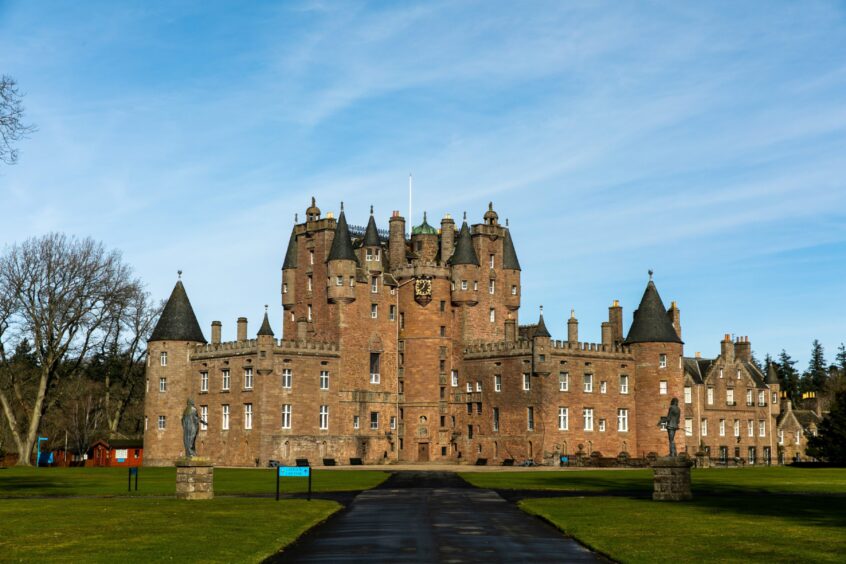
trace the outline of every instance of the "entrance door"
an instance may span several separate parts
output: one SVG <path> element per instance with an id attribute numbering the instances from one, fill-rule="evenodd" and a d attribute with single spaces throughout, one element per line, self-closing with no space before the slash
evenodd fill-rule
<path id="1" fill-rule="evenodd" d="M 429 461 L 429 443 L 418 443 L 418 461 L 422 462 Z"/>

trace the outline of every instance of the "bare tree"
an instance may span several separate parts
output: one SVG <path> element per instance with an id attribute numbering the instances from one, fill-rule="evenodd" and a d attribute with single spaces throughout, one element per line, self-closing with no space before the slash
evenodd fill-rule
<path id="1" fill-rule="evenodd" d="M 79 454 L 85 453 L 100 430 L 104 415 L 101 391 L 97 383 L 83 377 L 73 377 L 64 382 L 61 388 L 61 399 L 62 423 L 68 433 L 69 440 L 75 452 Z"/>
<path id="2" fill-rule="evenodd" d="M 60 398 L 55 389 L 62 380 L 78 374 L 90 352 L 96 349 L 106 337 L 120 303 L 126 302 L 139 285 L 117 251 L 107 252 L 101 244 L 89 239 L 80 240 L 59 234 L 52 234 L 39 238 L 33 238 L 10 248 L 0 260 L 0 381 L 0 404 L 20 456 L 18 464 L 29 465 L 29 457 L 36 439 L 43 414 Z M 34 383 L 24 385 L 5 351 L 16 341 L 20 342 L 24 337 L 32 341 L 37 369 Z"/>
<path id="3" fill-rule="evenodd" d="M 36 130 L 34 126 L 25 124 L 23 120 L 24 110 L 21 100 L 22 96 L 14 79 L 4 74 L 0 78 L 0 161 L 9 165 L 17 163 L 18 153 L 15 144 Z"/>

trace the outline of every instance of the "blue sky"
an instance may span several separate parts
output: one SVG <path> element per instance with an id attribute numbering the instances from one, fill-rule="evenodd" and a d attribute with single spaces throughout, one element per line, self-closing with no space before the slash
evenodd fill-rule
<path id="1" fill-rule="evenodd" d="M 381 228 L 394 208 L 407 215 L 407 175 L 415 174 L 415 223 L 426 209 L 435 221 L 445 213 L 479 222 L 489 200 L 510 224 L 523 270 L 523 322 L 535 321 L 540 303 L 553 336 L 562 339 L 570 307 L 575 308 L 584 340 L 597 340 L 612 299 L 621 299 L 628 325 L 652 267 L 662 299 L 679 301 L 687 354 L 717 355 L 722 334 L 748 335 L 758 357 L 786 348 L 805 368 L 812 339 L 820 338 L 830 361 L 846 333 L 846 8 L 842 2 L 530 2 L 306 2 L 227 4 L 216 2 L 0 2 L 0 72 L 16 77 L 38 132 L 20 146 L 20 164 L 0 169 L 0 193 L 5 204 L 0 239 L 4 244 L 54 230 L 92 237 L 120 250 L 156 296 L 167 297 L 180 270 L 204 331 L 214 318 L 224 321 L 224 338 L 234 338 L 236 316 L 247 315 L 254 331 L 267 302 L 279 333 L 281 261 L 295 212 L 302 213 L 313 194 L 325 214 L 344 201 L 350 222 L 363 224 L 373 202 Z"/>

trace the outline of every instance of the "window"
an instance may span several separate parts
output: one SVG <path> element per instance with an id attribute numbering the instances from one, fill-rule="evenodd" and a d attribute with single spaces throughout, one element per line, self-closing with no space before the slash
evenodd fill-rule
<path id="1" fill-rule="evenodd" d="M 468 284 L 466 280 L 461 280 L 460 285 L 462 291 L 466 291 L 468 287 Z"/>
<path id="2" fill-rule="evenodd" d="M 284 429 L 291 429 L 292 425 L 292 406 L 289 404 L 284 404 L 282 407 L 282 420 L 281 427 Z"/>
<path id="3" fill-rule="evenodd" d="M 707 436 L 708 434 L 708 423 L 707 419 L 703 418 L 702 417 L 700 424 L 700 432 L 702 436 Z"/>
<path id="4" fill-rule="evenodd" d="M 765 420 L 760 420 L 758 421 L 759 433 L 759 437 L 761 437 L 762 438 L 766 436 L 766 425 Z"/>
<path id="5" fill-rule="evenodd" d="M 343 286 L 343 276 L 336 276 L 336 286 Z"/>
<path id="6" fill-rule="evenodd" d="M 282 388 L 287 389 L 292 389 L 292 369 L 282 369 Z"/>
<path id="7" fill-rule="evenodd" d="M 559 407 L 558 414 L 558 429 L 562 431 L 567 431 L 569 427 L 568 407 Z"/>
<path id="8" fill-rule="evenodd" d="M 288 287 L 287 283 L 283 283 L 282 288 L 282 292 L 283 294 L 287 294 L 288 292 Z"/>
<path id="9" fill-rule="evenodd" d="M 798 430 L 795 434 L 795 443 L 796 445 L 800 445 L 801 439 L 801 432 L 799 431 Z"/>
<path id="10" fill-rule="evenodd" d="M 783 430 L 779 430 L 778 433 L 778 443 L 779 445 L 783 445 L 784 443 L 784 432 Z"/>
<path id="11" fill-rule="evenodd" d="M 208 374 L 207 370 L 200 373 L 200 392 L 208 392 L 208 385 L 209 383 Z"/>
<path id="12" fill-rule="evenodd" d="M 490 254 L 489 257 L 489 266 L 491 269 L 495 268 L 495 256 L 494 254 Z"/>
<path id="13" fill-rule="evenodd" d="M 766 392 L 762 390 L 758 392 L 758 402 L 759 406 L 765 406 L 766 404 Z"/>
<path id="14" fill-rule="evenodd" d="M 494 388 L 495 392 L 501 392 L 502 386 L 501 375 L 495 375 L 494 378 Z"/>
<path id="15" fill-rule="evenodd" d="M 726 401 L 727 405 L 731 405 L 730 406 L 735 404 L 734 399 L 734 390 L 732 389 L 727 389 L 726 392 Z"/>
<path id="16" fill-rule="evenodd" d="M 754 421 L 752 420 L 747 420 L 747 426 L 748 436 L 750 437 L 754 437 Z"/>
<path id="17" fill-rule="evenodd" d="M 370 248 L 366 248 L 366 261 L 371 261 L 373 260 L 372 249 Z"/>
<path id="18" fill-rule="evenodd" d="M 607 393 L 607 382 L 605 381 L 601 381 L 600 384 L 600 393 L 603 394 Z"/>
<path id="19" fill-rule="evenodd" d="M 205 431 L 208 429 L 208 405 L 200 405 L 200 430 Z"/>
<path id="20" fill-rule="evenodd" d="M 378 305 L 376 304 L 371 304 L 370 312 L 370 316 L 373 320 L 374 319 L 378 318 Z"/>
<path id="21" fill-rule="evenodd" d="M 377 412 L 370 412 L 370 429 L 373 430 L 378 430 L 379 426 L 379 413 Z"/>
<path id="22" fill-rule="evenodd" d="M 380 384 L 380 353 L 370 352 L 370 384 Z"/>
<path id="23" fill-rule="evenodd" d="M 476 404 L 477 410 L 477 414 L 480 415 L 482 414 L 482 404 L 481 402 L 477 402 Z"/>
<path id="24" fill-rule="evenodd" d="M 244 389 L 253 389 L 253 371 L 252 367 L 247 367 L 244 371 Z"/>
<path id="25" fill-rule="evenodd" d="M 617 418 L 618 426 L 617 430 L 620 432 L 628 432 L 628 409 L 618 409 Z"/>
<path id="26" fill-rule="evenodd" d="M 629 377 L 626 375 L 621 375 L 620 378 L 620 393 L 623 394 L 628 394 L 629 390 L 628 389 L 628 383 Z"/>
<path id="27" fill-rule="evenodd" d="M 229 369 L 222 369 L 222 390 L 227 391 L 230 389 L 230 373 Z"/>
<path id="28" fill-rule="evenodd" d="M 327 430 L 329 421 L 329 405 L 321 405 L 319 409 L 319 428 L 322 430 Z"/>
<path id="29" fill-rule="evenodd" d="M 741 379 L 741 370 L 738 368 L 736 371 L 736 379 L 739 380 Z"/>
<path id="30" fill-rule="evenodd" d="M 684 403 L 687 404 L 691 404 L 692 402 L 692 388 L 689 386 L 685 386 L 684 389 Z"/>
<path id="31" fill-rule="evenodd" d="M 313 289 L 313 278 L 310 274 L 307 277 L 307 291 L 312 293 Z"/>
<path id="32" fill-rule="evenodd" d="M 159 377 L 159 392 L 166 392 L 167 390 L 167 381 L 165 377 L 161 377 L 160 379 Z"/>
<path id="33" fill-rule="evenodd" d="M 313 305 L 309 304 L 307 306 L 307 319 L 308 321 L 312 321 L 313 319 L 313 313 L 312 306 Z"/>
<path id="34" fill-rule="evenodd" d="M 659 368 L 666 368 L 667 364 L 667 358 L 666 354 L 660 354 L 659 357 Z"/>
<path id="35" fill-rule="evenodd" d="M 378 293 L 378 284 L 379 280 L 378 277 L 373 276 L 375 277 L 371 277 L 371 293 Z"/>
<path id="36" fill-rule="evenodd" d="M 490 308 L 489 313 L 489 321 L 493 323 L 494 322 L 496 317 L 495 310 L 494 308 Z"/>
<path id="37" fill-rule="evenodd" d="M 585 374 L 583 378 L 583 387 L 585 393 L 592 393 L 593 389 L 593 375 L 589 374 Z"/>
<path id="38" fill-rule="evenodd" d="M 476 291 L 478 290 L 478 281 L 474 281 L 473 286 L 473 290 Z"/>
<path id="39" fill-rule="evenodd" d="M 380 261 L 380 255 L 381 257 L 380 249 L 376 248 L 373 252 L 373 259 L 376 261 Z"/>
<path id="40" fill-rule="evenodd" d="M 662 379 L 659 383 L 659 394 L 664 395 L 668 394 L 668 381 Z"/>
<path id="41" fill-rule="evenodd" d="M 167 366 L 167 352 L 161 352 L 160 355 L 160 365 L 163 366 Z"/>
<path id="42" fill-rule="evenodd" d="M 476 381 L 476 390 L 477 392 L 481 392 L 482 390 L 482 385 L 481 381 Z"/>
<path id="43" fill-rule="evenodd" d="M 706 395 L 707 399 L 707 404 L 709 405 L 713 405 L 714 403 L 714 387 L 710 385 L 707 389 Z"/>
<path id="44" fill-rule="evenodd" d="M 225 403 L 222 407 L 222 419 L 221 430 L 228 430 L 230 422 L 230 406 Z"/>
<path id="45" fill-rule="evenodd" d="M 473 437 L 473 427 L 472 425 L 468 425 L 468 439 L 472 439 Z"/>
<path id="46" fill-rule="evenodd" d="M 251 403 L 245 403 L 244 406 L 244 430 L 252 430 L 252 407 L 253 407 Z"/>
<path id="47" fill-rule="evenodd" d="M 753 392 L 751 389 L 747 389 L 746 394 L 746 406 L 750 406 L 754 405 L 753 398 Z"/>
<path id="48" fill-rule="evenodd" d="M 733 433 L 735 437 L 740 437 L 740 421 L 736 419 L 735 419 L 733 423 Z"/>
<path id="49" fill-rule="evenodd" d="M 684 426 L 685 432 L 685 436 L 692 436 L 693 434 L 693 422 L 692 418 L 685 418 L 685 422 Z"/>
<path id="50" fill-rule="evenodd" d="M 584 408 L 583 410 L 584 430 L 587 431 L 593 431 L 593 408 Z"/>
<path id="51" fill-rule="evenodd" d="M 399 315 L 400 325 L 400 329 L 404 329 L 404 313 L 402 312 L 401 311 Z"/>
<path id="52" fill-rule="evenodd" d="M 319 384 L 321 390 L 329 390 L 329 371 L 320 371 Z"/>
<path id="53" fill-rule="evenodd" d="M 494 293 L 495 295 L 495 280 L 490 280 L 489 283 L 489 294 L 493 295 Z"/>
<path id="54" fill-rule="evenodd" d="M 527 429 L 531 431 L 534 430 L 534 414 L 533 407 L 528 407 L 527 410 Z"/>
<path id="55" fill-rule="evenodd" d="M 166 416 L 162 415 L 158 415 L 158 430 L 165 430 L 166 428 Z"/>
<path id="56" fill-rule="evenodd" d="M 724 419 L 720 419 L 719 422 L 719 436 L 724 437 L 726 433 L 726 420 Z"/>
<path id="57" fill-rule="evenodd" d="M 719 371 L 719 378 L 722 379 L 723 379 L 723 368 L 720 368 Z"/>
<path id="58" fill-rule="evenodd" d="M 512 285 L 511 288 L 511 295 L 512 295 L 516 296 L 518 292 L 518 288 L 517 285 Z"/>
<path id="59" fill-rule="evenodd" d="M 351 287 L 355 287 L 355 278 L 354 276 L 350 276 L 349 279 L 349 286 Z"/>
<path id="60" fill-rule="evenodd" d="M 394 430 L 397 426 L 397 420 L 396 416 L 391 416 L 389 426 L 390 424 L 390 429 Z"/>
<path id="61" fill-rule="evenodd" d="M 772 404 L 776 404 L 778 401 L 778 397 L 777 392 L 772 392 L 771 401 Z"/>
<path id="62" fill-rule="evenodd" d="M 523 389 L 524 391 L 528 391 L 531 389 L 530 374 L 524 372 L 523 377 Z"/>
<path id="63" fill-rule="evenodd" d="M 598 428 L 599 432 L 605 432 L 606 430 L 606 420 L 604 419 L 599 419 L 598 424 Z"/>
<path id="64" fill-rule="evenodd" d="M 466 390 L 469 394 L 470 393 L 473 391 L 472 384 L 469 382 L 467 382 L 466 385 Z"/>
<path id="65" fill-rule="evenodd" d="M 395 321 L 396 317 L 396 306 L 390 304 L 389 309 L 389 320 L 391 321 Z"/>
<path id="66" fill-rule="evenodd" d="M 566 392 L 569 390 L 569 374 L 566 372 L 560 372 L 559 375 L 559 391 Z"/>
<path id="67" fill-rule="evenodd" d="M 313 250 L 309 250 L 309 264 L 312 265 L 314 264 L 314 252 Z"/>
<path id="68" fill-rule="evenodd" d="M 358 415 L 354 415 L 353 418 L 353 429 L 357 430 L 358 429 L 360 428 L 360 418 Z"/>
<path id="69" fill-rule="evenodd" d="M 446 302 L 443 300 L 442 299 L 439 303 L 439 311 L 441 312 L 445 312 L 445 308 Z"/>
<path id="70" fill-rule="evenodd" d="M 499 408 L 494 406 L 493 411 L 493 420 L 492 429 L 495 433 L 499 431 Z"/>
<path id="71" fill-rule="evenodd" d="M 452 370 L 451 373 L 451 386 L 453 387 L 457 387 L 458 385 L 458 374 L 457 370 Z"/>

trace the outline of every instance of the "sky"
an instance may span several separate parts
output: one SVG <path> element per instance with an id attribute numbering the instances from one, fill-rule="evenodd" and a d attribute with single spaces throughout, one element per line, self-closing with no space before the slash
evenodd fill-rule
<path id="1" fill-rule="evenodd" d="M 179 271 L 207 338 L 211 320 L 222 320 L 224 340 L 234 338 L 236 317 L 247 316 L 254 332 L 267 303 L 279 337 L 281 264 L 294 218 L 315 197 L 324 214 L 344 205 L 350 224 L 365 224 L 372 203 L 381 229 L 395 209 L 408 216 L 408 174 L 414 174 L 413 223 L 420 223 L 424 209 L 433 225 L 446 213 L 480 223 L 489 201 L 509 224 L 522 268 L 521 323 L 536 322 L 540 304 L 553 338 L 566 338 L 566 319 L 575 308 L 582 340 L 598 342 L 609 304 L 620 299 L 627 328 L 652 270 L 664 303 L 678 301 L 687 355 L 717 356 L 723 334 L 748 335 L 757 358 L 785 349 L 805 368 L 814 338 L 821 340 L 829 362 L 846 336 L 846 7 L 843 2 L 399 2 L 0 2 L 0 71 L 17 79 L 34 133 L 19 145 L 19 164 L 0 167 L 0 245 L 56 231 L 97 239 L 120 251 L 155 298 L 167 298 Z"/>

